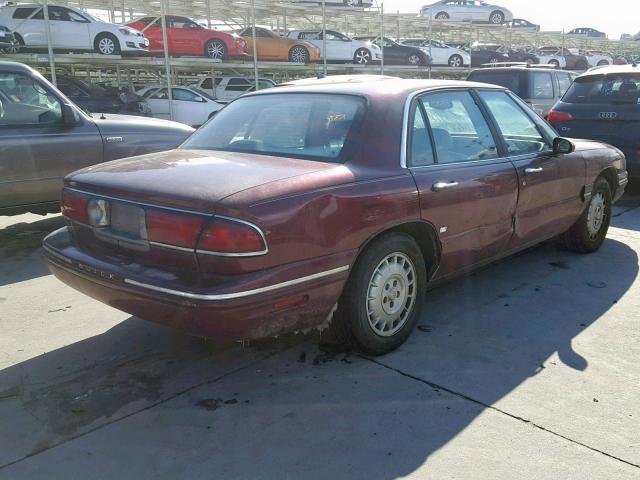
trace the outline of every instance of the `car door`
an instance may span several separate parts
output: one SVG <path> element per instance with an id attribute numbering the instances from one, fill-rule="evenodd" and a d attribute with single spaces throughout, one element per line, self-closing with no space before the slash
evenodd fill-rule
<path id="1" fill-rule="evenodd" d="M 480 101 L 469 91 L 465 89 L 425 94 L 412 103 L 408 133 L 407 165 L 414 177 L 418 188 L 422 218 L 433 224 L 439 233 L 442 249 L 442 261 L 436 278 L 443 278 L 472 267 L 502 253 L 511 240 L 518 193 L 517 175 L 514 166 L 508 159 L 500 157 L 494 133 L 478 105 Z"/>
<path id="2" fill-rule="evenodd" d="M 431 47 L 430 52 L 433 64 L 440 65 L 444 65 L 448 64 L 449 56 L 449 48 L 441 43 L 436 41 L 431 41 Z"/>
<path id="3" fill-rule="evenodd" d="M 174 116 L 173 120 L 182 123 L 194 126 L 200 126 L 206 122 L 212 110 L 211 105 L 207 102 L 205 98 L 187 89 L 181 88 L 172 88 L 173 102 L 173 112 Z"/>
<path id="4" fill-rule="evenodd" d="M 489 16 L 491 12 L 489 11 L 488 7 L 484 6 L 481 1 L 475 0 L 467 0 L 466 2 L 469 13 L 472 19 L 477 22 L 485 22 L 489 20 Z"/>
<path id="5" fill-rule="evenodd" d="M 575 153 L 564 155 L 554 154 L 552 144 L 556 134 L 546 123 L 513 94 L 494 90 L 479 90 L 479 95 L 493 119 L 503 142 L 503 149 L 517 170 L 520 193 L 515 218 L 515 234 L 511 243 L 512 247 L 519 247 L 540 242 L 564 232 L 577 220 L 583 207 L 582 192 L 585 184 L 586 170 L 585 162 L 581 154 Z"/>
<path id="6" fill-rule="evenodd" d="M 50 26 L 52 37 L 52 44 L 57 48 L 64 48 L 84 50 L 92 50 L 93 46 L 90 39 L 89 20 L 83 16 L 67 8 L 58 6 L 48 6 Z"/>
<path id="7" fill-rule="evenodd" d="M 16 23 L 12 29 L 22 37 L 27 47 L 42 47 L 47 45 L 46 35 L 44 21 L 43 8 L 31 7 L 17 7 L 13 14 L 13 19 Z"/>
<path id="8" fill-rule="evenodd" d="M 204 47 L 201 43 L 200 37 L 201 31 L 201 27 L 186 17 L 172 16 L 168 18 L 170 27 L 168 29 L 169 42 L 175 54 L 188 55 L 204 55 Z"/>
<path id="9" fill-rule="evenodd" d="M 95 124 L 77 113 L 77 121 L 70 122 L 63 117 L 63 99 L 34 77 L 22 73 L 6 71 L 0 74 L 0 97 L 3 107 L 0 112 L 0 210 L 22 205 L 54 203 L 59 200 L 63 177 L 72 171 L 101 162 L 103 153 L 102 138 Z"/>
<path id="10" fill-rule="evenodd" d="M 170 115 L 169 96 L 167 88 L 160 88 L 145 98 L 150 109 L 152 116 L 157 118 L 170 119 Z"/>

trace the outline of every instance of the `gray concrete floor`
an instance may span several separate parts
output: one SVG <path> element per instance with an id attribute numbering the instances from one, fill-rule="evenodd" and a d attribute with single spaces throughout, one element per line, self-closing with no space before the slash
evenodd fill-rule
<path id="1" fill-rule="evenodd" d="M 640 282 L 638 277 L 640 242 L 640 195 L 627 196 L 615 210 L 614 226 L 600 253 L 582 257 L 544 245 L 429 293 L 421 324 L 405 346 L 389 355 L 371 360 L 354 354 L 323 352 L 305 339 L 288 338 L 251 345 L 211 346 L 102 305 L 55 281 L 44 266 L 39 247 L 42 237 L 61 224 L 60 216 L 0 218 L 0 479 L 276 478 L 461 479 L 471 478 L 640 479 Z"/>

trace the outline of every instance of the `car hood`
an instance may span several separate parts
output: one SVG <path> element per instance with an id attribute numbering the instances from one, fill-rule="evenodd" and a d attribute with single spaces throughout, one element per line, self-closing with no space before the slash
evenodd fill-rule
<path id="1" fill-rule="evenodd" d="M 137 134 L 165 132 L 167 134 L 176 134 L 183 135 L 185 139 L 195 130 L 191 127 L 177 122 L 149 117 L 127 115 L 93 113 L 93 120 L 103 135 L 124 134 Z"/>
<path id="2" fill-rule="evenodd" d="M 100 164 L 75 172 L 65 179 L 66 185 L 83 190 L 166 206 L 215 213 L 222 202 L 226 209 L 254 204 L 316 188 L 353 181 L 353 175 L 341 164 L 269 156 L 246 153 L 177 149 L 164 152 L 144 155 Z"/>

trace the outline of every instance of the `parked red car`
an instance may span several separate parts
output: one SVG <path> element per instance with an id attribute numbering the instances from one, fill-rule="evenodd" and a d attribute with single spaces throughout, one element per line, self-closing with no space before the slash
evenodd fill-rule
<path id="1" fill-rule="evenodd" d="M 247 45 L 244 39 L 238 35 L 207 29 L 185 17 L 171 15 L 166 17 L 167 37 L 169 45 L 168 51 L 170 56 L 204 56 L 215 59 L 243 58 L 247 56 Z M 162 17 L 149 16 L 141 18 L 133 22 L 128 23 L 129 26 L 143 32 L 150 42 L 149 51 L 155 54 L 163 53 Z"/>
<path id="2" fill-rule="evenodd" d="M 66 178 L 62 199 L 67 225 L 44 239 L 44 250 L 52 272 L 65 283 L 116 308 L 199 335 L 248 339 L 329 324 L 359 349 L 372 354 L 389 352 L 407 339 L 418 319 L 427 287 L 559 235 L 569 248 L 582 253 L 597 251 L 606 237 L 613 203 L 623 194 L 627 180 L 624 157 L 619 150 L 599 142 L 564 139 L 517 97 L 503 88 L 467 82 L 392 79 L 378 82 L 323 84 L 275 89 L 246 95 L 231 103 L 176 150 L 122 160 L 81 170 Z"/>

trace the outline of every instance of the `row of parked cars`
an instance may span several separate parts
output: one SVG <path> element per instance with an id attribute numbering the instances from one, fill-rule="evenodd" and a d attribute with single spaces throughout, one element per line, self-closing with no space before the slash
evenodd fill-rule
<path id="1" fill-rule="evenodd" d="M 559 238 L 566 247 L 581 253 L 596 252 L 605 241 L 614 203 L 622 196 L 628 181 L 624 152 L 603 142 L 569 139 L 558 133 L 514 93 L 501 86 L 478 83 L 394 79 L 388 77 L 311 80 L 305 87 L 285 86 L 266 92 L 249 93 L 233 102 L 199 130 L 164 120 L 106 115 L 89 117 L 31 68 L 16 63 L 0 62 L 0 138 L 4 153 L 0 167 L 0 212 L 53 209 L 60 201 L 66 225 L 45 238 L 43 250 L 51 270 L 62 282 L 118 309 L 198 335 L 235 340 L 246 340 L 316 327 L 329 328 L 329 336 L 374 356 L 400 347 L 417 324 L 428 287 L 550 239 Z M 640 75 L 636 66 L 608 67 L 591 71 L 575 80 L 548 118 L 580 137 L 590 129 L 592 139 L 598 139 L 597 127 L 628 131 L 639 107 Z M 526 74 L 538 72 L 535 68 L 519 67 Z"/>

